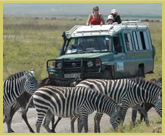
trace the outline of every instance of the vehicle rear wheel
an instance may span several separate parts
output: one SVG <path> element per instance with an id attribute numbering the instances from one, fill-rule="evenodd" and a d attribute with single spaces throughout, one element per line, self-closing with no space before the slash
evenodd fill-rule
<path id="1" fill-rule="evenodd" d="M 112 79 L 112 76 L 109 70 L 105 70 L 102 75 L 102 79 Z"/>
<path id="2" fill-rule="evenodd" d="M 145 75 L 144 72 L 144 68 L 140 67 L 139 67 L 136 77 L 143 77 L 144 79 Z"/>

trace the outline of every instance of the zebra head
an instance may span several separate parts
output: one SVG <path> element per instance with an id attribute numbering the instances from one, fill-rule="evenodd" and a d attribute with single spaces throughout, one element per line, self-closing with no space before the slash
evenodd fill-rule
<path id="1" fill-rule="evenodd" d="M 122 107 L 118 105 L 117 104 L 114 110 L 111 115 L 110 119 L 110 123 L 111 123 L 115 131 L 116 129 L 117 131 L 118 126 L 121 122 L 122 118 L 122 114 L 121 113 Z"/>
<path id="2" fill-rule="evenodd" d="M 26 81 L 25 82 L 25 91 L 30 94 L 32 95 L 38 88 L 38 83 L 35 77 L 34 76 L 34 71 L 33 74 L 30 70 L 30 72 L 25 72 Z"/>
<path id="3" fill-rule="evenodd" d="M 155 109 L 160 116 L 162 117 L 162 91 L 160 91 L 159 95 L 154 105 L 155 107 Z"/>

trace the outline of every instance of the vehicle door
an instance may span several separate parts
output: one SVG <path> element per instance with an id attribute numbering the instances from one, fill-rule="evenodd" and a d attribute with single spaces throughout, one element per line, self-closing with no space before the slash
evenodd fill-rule
<path id="1" fill-rule="evenodd" d="M 139 67 L 139 65 L 143 65 L 144 67 L 144 73 L 145 73 L 149 72 L 153 70 L 154 64 L 153 54 L 152 45 L 150 37 L 148 30 L 137 30 L 139 31 L 134 31 L 132 32 L 134 41 L 135 48 L 135 52 L 134 54 L 136 62 L 136 66 L 135 64 L 137 71 Z"/>
<path id="2" fill-rule="evenodd" d="M 124 32 L 123 30 L 122 36 L 123 44 L 125 51 L 125 70 L 127 74 L 128 77 L 130 77 L 134 76 L 136 71 L 135 66 L 136 63 L 135 58 L 135 50 L 133 44 L 133 40 L 131 30 L 129 31 L 130 30 L 125 30 Z"/>
<path id="3" fill-rule="evenodd" d="M 114 56 L 114 66 L 115 70 L 114 75 L 115 78 L 122 78 L 126 77 L 127 73 L 126 75 L 125 68 L 125 53 L 123 49 L 123 47 L 121 43 L 122 43 L 121 39 L 121 35 L 119 35 L 112 37 L 112 39 L 113 49 L 114 47 L 113 51 L 114 49 L 113 53 L 114 52 L 113 58 Z"/>

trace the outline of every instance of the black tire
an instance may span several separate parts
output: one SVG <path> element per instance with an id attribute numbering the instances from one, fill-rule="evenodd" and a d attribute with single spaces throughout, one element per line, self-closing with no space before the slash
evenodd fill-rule
<path id="1" fill-rule="evenodd" d="M 112 76 L 109 70 L 105 70 L 102 75 L 102 79 L 112 79 Z"/>
<path id="2" fill-rule="evenodd" d="M 140 77 L 144 78 L 145 76 L 144 72 L 144 68 L 140 67 L 139 67 L 136 77 Z"/>

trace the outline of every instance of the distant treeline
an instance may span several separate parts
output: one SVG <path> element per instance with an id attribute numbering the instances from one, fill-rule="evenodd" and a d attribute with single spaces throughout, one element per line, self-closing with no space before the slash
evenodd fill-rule
<path id="1" fill-rule="evenodd" d="M 60 20 L 65 21 L 66 20 L 77 21 L 81 21 L 85 19 L 85 17 L 30 17 L 36 20 Z M 132 21 L 139 20 L 143 22 L 162 22 L 162 21 L 161 17 L 160 19 L 156 18 L 122 18 L 122 21 L 130 21 L 131 20 Z M 9 18 L 9 16 L 8 16 L 4 17 L 2 18 L 5 19 Z M 23 17 L 15 17 L 13 18 L 18 18 L 19 19 Z"/>

